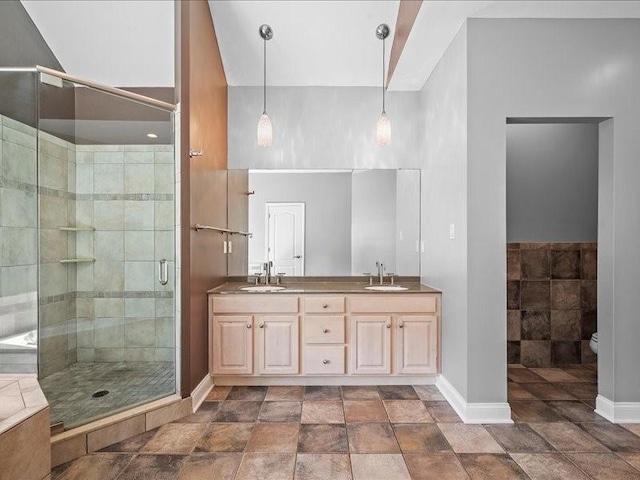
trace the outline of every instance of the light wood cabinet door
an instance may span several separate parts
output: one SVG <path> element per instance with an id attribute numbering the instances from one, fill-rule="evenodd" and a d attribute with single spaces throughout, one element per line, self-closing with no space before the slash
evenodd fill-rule
<path id="1" fill-rule="evenodd" d="M 396 317 L 396 331 L 395 338 L 396 364 L 397 374 L 416 374 L 437 373 L 438 322 L 436 315 L 402 315 Z"/>
<path id="2" fill-rule="evenodd" d="M 253 321 L 252 316 L 233 315 L 235 316 L 213 316 L 212 345 L 212 374 L 252 374 L 253 370 Z"/>
<path id="3" fill-rule="evenodd" d="M 352 374 L 389 374 L 391 370 L 391 355 L 390 351 L 391 317 L 386 315 L 367 316 L 353 315 L 350 321 L 350 365 Z"/>
<path id="4" fill-rule="evenodd" d="M 256 316 L 256 322 L 258 329 L 258 374 L 299 374 L 299 323 L 298 316 Z"/>

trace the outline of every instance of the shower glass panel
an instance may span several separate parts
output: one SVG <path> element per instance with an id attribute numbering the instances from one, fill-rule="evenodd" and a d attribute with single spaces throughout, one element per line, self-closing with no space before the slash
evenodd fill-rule
<path id="1" fill-rule="evenodd" d="M 37 373 L 37 368 L 37 212 L 37 73 L 28 71 L 0 69 L 0 287 L 0 373 Z"/>
<path id="2" fill-rule="evenodd" d="M 37 226 L 38 257 L 38 372 L 41 386 L 51 406 L 51 423 L 62 423 L 67 429 L 176 392 L 175 342 L 174 193 L 175 180 L 173 113 L 54 77 L 41 75 L 38 87 L 38 207 Z M 26 214 L 20 227 L 35 232 L 35 225 L 26 225 L 28 218 Z M 36 243 L 25 231 L 26 242 Z"/>

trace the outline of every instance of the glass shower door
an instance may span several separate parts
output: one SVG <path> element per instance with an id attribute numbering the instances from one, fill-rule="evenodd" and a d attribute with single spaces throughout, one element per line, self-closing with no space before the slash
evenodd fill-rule
<path id="1" fill-rule="evenodd" d="M 42 388 L 52 407 L 52 423 L 63 423 L 65 429 L 174 393 L 176 389 L 175 331 L 175 177 L 173 113 L 44 74 L 39 86 L 38 176 L 39 228 L 39 377 Z"/>

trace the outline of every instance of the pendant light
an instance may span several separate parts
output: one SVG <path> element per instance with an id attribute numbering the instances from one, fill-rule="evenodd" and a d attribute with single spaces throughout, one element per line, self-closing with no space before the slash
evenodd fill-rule
<path id="1" fill-rule="evenodd" d="M 385 69 L 386 65 L 385 60 L 385 40 L 388 36 L 390 32 L 389 26 L 386 24 L 380 24 L 376 29 L 376 37 L 381 40 L 383 45 L 382 64 L 382 113 L 378 118 L 376 132 L 376 143 L 380 146 L 385 146 L 391 144 L 391 126 L 389 118 L 386 113 L 385 108 L 385 96 L 386 92 L 385 81 Z"/>
<path id="2" fill-rule="evenodd" d="M 273 135 L 273 131 L 271 122 L 266 110 L 267 93 L 266 88 L 267 63 L 266 56 L 266 44 L 273 36 L 273 30 L 269 25 L 264 24 L 259 27 L 259 33 L 264 42 L 264 46 L 263 93 L 263 112 L 258 122 L 257 129 L 257 134 L 258 146 L 267 147 L 272 145 Z"/>

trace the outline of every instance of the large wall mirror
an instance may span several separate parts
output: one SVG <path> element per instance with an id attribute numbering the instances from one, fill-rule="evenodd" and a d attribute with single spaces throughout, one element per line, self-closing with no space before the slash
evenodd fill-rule
<path id="1" fill-rule="evenodd" d="M 386 273 L 394 273 L 400 276 L 420 276 L 420 170 L 405 170 L 377 169 L 373 170 L 229 170 L 229 228 L 252 233 L 249 237 L 233 235 L 233 248 L 229 258 L 229 276 L 240 276 L 263 272 L 263 263 L 273 261 L 273 272 L 295 277 L 308 276 L 359 276 L 366 272 L 377 273 L 376 262 L 384 263 Z"/>

